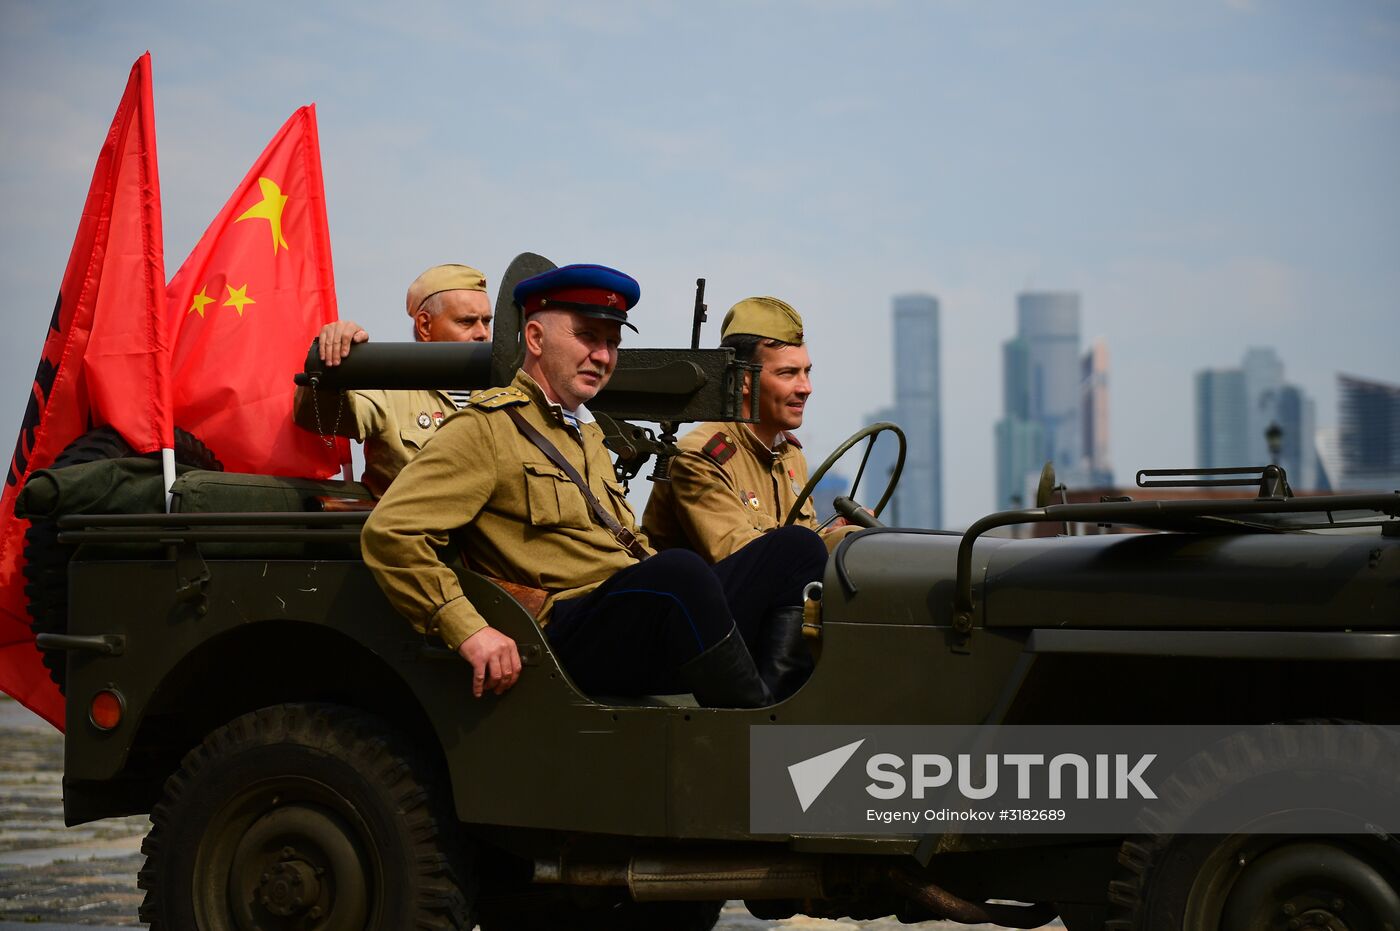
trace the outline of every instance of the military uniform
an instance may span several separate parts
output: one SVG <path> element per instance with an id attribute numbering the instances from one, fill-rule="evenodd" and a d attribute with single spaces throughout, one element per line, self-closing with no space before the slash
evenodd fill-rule
<path id="1" fill-rule="evenodd" d="M 799 442 L 789 433 L 779 431 L 772 449 L 747 424 L 703 423 L 686 434 L 678 443 L 681 453 L 671 461 L 668 482 L 655 484 L 642 521 L 656 547 L 661 550 L 682 547 L 695 551 L 714 564 L 782 524 L 808 480 L 808 467 Z M 741 301 L 728 311 L 723 324 L 723 336 L 744 335 L 775 340 L 788 345 L 802 345 L 805 338 L 801 316 L 787 303 L 771 297 L 754 297 Z M 814 504 L 809 496 L 793 523 L 815 530 L 818 525 Z M 829 550 L 853 529 L 843 526 L 821 532 Z"/>
<path id="2" fill-rule="evenodd" d="M 364 445 L 365 467 L 361 482 L 377 497 L 381 497 L 405 464 L 417 455 L 447 417 L 460 407 L 447 392 L 432 390 L 386 390 L 318 391 L 299 385 L 295 394 L 293 413 L 296 425 L 324 436 L 335 435 L 361 441 Z M 478 269 L 460 264 L 433 265 L 417 277 L 408 288 L 405 305 L 408 316 L 415 319 L 430 297 L 448 291 L 486 291 L 486 278 Z"/>
<path id="3" fill-rule="evenodd" d="M 642 522 L 657 549 L 683 547 L 699 553 L 709 562 L 719 562 L 762 534 L 781 525 L 808 479 L 806 459 L 796 438 L 783 433 L 776 449 L 769 449 L 746 424 L 702 423 L 679 440 L 680 453 L 670 464 L 670 481 L 654 485 Z M 796 524 L 816 530 L 815 508 L 810 498 L 804 503 Z"/>
<path id="4" fill-rule="evenodd" d="M 447 545 L 452 531 L 471 525 L 459 542 L 471 568 L 506 581 L 546 590 L 550 594 L 539 619 L 546 624 L 556 600 L 586 594 L 619 570 L 637 564 L 638 560 L 591 516 L 582 494 L 563 471 L 517 429 L 504 409 L 513 406 L 566 457 L 623 527 L 636 531 L 635 518 L 616 478 L 597 423 L 567 426 L 557 405 L 551 405 L 533 379 L 521 371 L 509 387 L 476 392 L 463 410 L 445 421 L 430 446 L 410 461 L 367 521 L 361 540 L 365 558 L 394 606 L 421 632 L 436 634 L 453 650 L 487 623 L 462 594 L 456 575 L 438 560 L 433 550 Z"/>
<path id="5" fill-rule="evenodd" d="M 364 442 L 365 467 L 361 482 L 377 497 L 381 497 L 402 468 L 421 451 L 427 441 L 457 408 L 452 399 L 440 390 L 356 390 L 340 392 L 297 387 L 294 403 L 294 420 L 302 428 L 325 435 L 342 436 Z"/>

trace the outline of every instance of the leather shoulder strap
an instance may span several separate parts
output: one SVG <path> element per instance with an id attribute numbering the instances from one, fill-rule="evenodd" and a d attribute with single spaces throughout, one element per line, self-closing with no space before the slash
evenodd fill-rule
<path id="1" fill-rule="evenodd" d="M 600 502 L 573 466 L 553 444 L 525 419 L 521 412 L 509 406 L 506 410 L 519 431 L 548 457 L 558 467 L 563 470 L 572 482 L 580 489 L 594 516 L 632 556 L 640 560 L 648 558 L 649 554 L 632 531 L 624 527 Z"/>

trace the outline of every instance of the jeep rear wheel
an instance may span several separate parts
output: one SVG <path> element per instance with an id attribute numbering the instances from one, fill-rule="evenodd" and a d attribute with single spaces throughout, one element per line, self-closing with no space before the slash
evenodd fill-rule
<path id="1" fill-rule="evenodd" d="M 1265 835 L 1235 835 L 1229 836 L 1180 836 L 1139 865 L 1139 899 L 1126 915 L 1107 927 L 1137 931 L 1179 931 L 1183 928 L 1217 928 L 1221 931 L 1297 931 L 1303 929 L 1338 931 L 1400 927 L 1400 874 L 1387 867 L 1383 855 L 1350 837 L 1284 837 Z M 1148 852 L 1124 846 L 1125 851 L 1139 856 Z"/>
<path id="2" fill-rule="evenodd" d="M 1188 762 L 1165 783 L 1147 814 L 1148 823 L 1189 825 L 1205 814 L 1230 810 L 1241 822 L 1230 835 L 1183 833 L 1130 837 L 1118 851 L 1119 877 L 1110 885 L 1109 896 L 1115 912 L 1107 927 L 1116 931 L 1179 931 L 1183 928 L 1210 928 L 1222 931 L 1296 931 L 1309 928 L 1339 931 L 1400 926 L 1400 847 L 1386 835 L 1376 833 L 1365 814 L 1377 810 L 1377 799 L 1394 800 L 1400 791 L 1400 749 L 1388 731 L 1356 724 L 1324 731 L 1320 721 L 1316 733 L 1303 732 L 1297 744 L 1244 733 L 1234 735 Z M 1306 781 L 1319 802 L 1317 809 L 1261 810 L 1258 799 L 1286 780 Z M 1338 834 L 1292 833 L 1320 812 Z"/>
<path id="3" fill-rule="evenodd" d="M 137 884 L 147 892 L 140 916 L 155 931 L 390 931 L 464 928 L 472 896 L 470 876 L 455 842 L 455 824 L 425 762 L 380 720 L 333 705 L 278 705 L 245 715 L 216 730 L 186 756 L 152 813 L 152 829 L 141 848 L 147 859 Z"/>

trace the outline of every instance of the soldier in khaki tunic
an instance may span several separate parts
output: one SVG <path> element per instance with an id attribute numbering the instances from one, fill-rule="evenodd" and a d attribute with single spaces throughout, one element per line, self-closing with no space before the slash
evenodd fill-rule
<path id="1" fill-rule="evenodd" d="M 654 546 L 663 550 L 681 546 L 717 563 L 779 528 L 808 480 L 808 469 L 801 445 L 791 432 L 801 426 L 811 389 L 811 367 L 801 316 L 786 302 L 767 296 L 747 298 L 732 307 L 723 321 L 721 345 L 735 349 L 737 359 L 762 364 L 756 424 L 702 423 L 679 440 L 680 453 L 670 463 L 669 482 L 655 484 L 646 508 L 644 525 Z M 767 652 L 776 659 L 768 682 L 779 697 L 796 689 L 809 675 L 813 663 L 801 635 L 802 611 L 800 599 L 776 612 L 767 632 L 774 639 Z M 798 527 L 817 528 L 815 507 L 809 496 L 795 522 Z M 855 527 L 835 526 L 820 534 L 830 549 Z M 750 390 L 745 385 L 744 414 L 751 417 Z M 809 581 L 820 579 L 819 569 Z"/>
<path id="2" fill-rule="evenodd" d="M 448 415 L 459 409 L 469 392 L 425 390 L 386 390 L 316 391 L 299 386 L 295 395 L 294 418 L 297 425 L 322 435 L 334 434 L 363 441 L 365 457 L 364 485 L 378 497 L 408 461 L 418 453 Z M 456 263 L 428 268 L 409 286 L 405 308 L 413 321 L 414 340 L 426 342 L 490 340 L 492 316 L 484 276 L 477 269 Z M 334 367 L 352 351 L 352 345 L 368 341 L 368 333 L 354 321 L 344 320 L 325 325 L 318 336 L 321 362 Z"/>
<path id="3" fill-rule="evenodd" d="M 801 318 L 789 304 L 772 297 L 752 297 L 735 304 L 724 318 L 721 345 L 734 348 L 738 359 L 762 364 L 757 424 L 701 423 L 679 440 L 680 454 L 671 461 L 668 483 L 657 483 L 648 501 L 643 523 L 657 549 L 681 547 L 693 550 L 715 563 L 782 524 L 808 479 L 808 468 L 801 444 L 791 432 L 802 425 L 806 403 L 811 393 L 811 364 Z M 796 520 L 797 525 L 817 529 L 815 508 L 809 497 Z M 829 549 L 853 529 L 842 524 L 822 532 Z M 749 391 L 745 385 L 744 414 L 750 416 Z"/>
<path id="4" fill-rule="evenodd" d="M 514 294 L 523 311 L 524 366 L 510 387 L 475 393 L 461 412 L 449 418 L 426 449 L 409 463 L 378 504 L 361 534 L 364 557 L 390 601 L 419 631 L 436 634 L 473 666 L 475 694 L 509 690 L 521 672 L 515 641 L 489 626 L 436 553 L 454 537 L 471 568 L 513 583 L 543 589 L 550 595 L 537 616 L 555 653 L 578 686 L 587 693 L 624 695 L 690 691 L 703 705 L 749 707 L 773 701 L 750 648 L 763 650 L 771 610 L 800 597 L 801 587 L 825 562 L 826 551 L 815 534 L 804 528 L 785 528 L 713 567 L 685 549 L 653 555 L 634 521 L 587 403 L 606 384 L 616 364 L 621 328 L 640 293 L 635 281 L 614 269 L 585 265 L 560 268 L 520 283 Z"/>

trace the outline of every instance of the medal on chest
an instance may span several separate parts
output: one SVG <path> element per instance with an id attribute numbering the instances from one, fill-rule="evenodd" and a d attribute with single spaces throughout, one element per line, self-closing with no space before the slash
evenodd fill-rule
<path id="1" fill-rule="evenodd" d="M 756 493 L 751 491 L 743 491 L 743 496 L 744 502 L 753 509 L 758 510 L 760 507 L 760 501 Z"/>
<path id="2" fill-rule="evenodd" d="M 432 422 L 435 428 L 440 426 L 445 418 L 443 411 L 434 411 L 432 415 Z"/>
<path id="3" fill-rule="evenodd" d="M 794 470 L 788 469 L 788 475 L 794 495 L 800 495 L 802 487 L 797 480 L 793 471 Z"/>
<path id="4" fill-rule="evenodd" d="M 417 423 L 420 428 L 424 429 L 428 428 L 433 424 L 428 412 L 424 411 L 418 414 L 417 419 Z"/>

